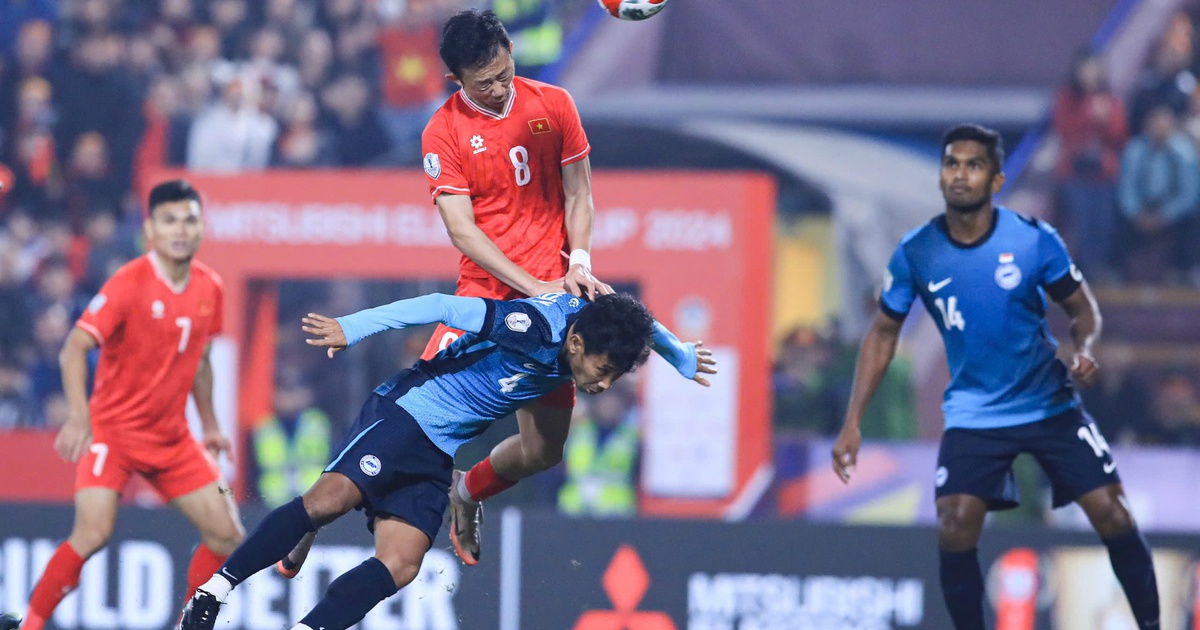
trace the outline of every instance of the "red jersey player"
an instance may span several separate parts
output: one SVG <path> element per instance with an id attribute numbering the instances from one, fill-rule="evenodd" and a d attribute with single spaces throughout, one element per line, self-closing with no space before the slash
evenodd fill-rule
<path id="1" fill-rule="evenodd" d="M 463 253 L 455 295 L 509 300 L 563 290 L 579 295 L 612 291 L 592 276 L 590 255 L 593 215 L 589 145 L 572 98 L 563 88 L 515 76 L 510 40 L 504 27 L 492 11 L 464 10 L 445 23 L 439 53 L 449 71 L 446 78 L 462 87 L 434 114 L 423 135 L 423 165 L 433 197 L 454 245 Z M 478 563 L 480 502 L 561 461 L 575 399 L 574 385 L 570 384 L 517 411 L 519 433 L 500 442 L 487 457 L 464 475 L 456 471 L 451 492 L 451 538 L 461 559 L 468 564 Z M 439 325 L 422 356 L 428 359 L 456 339 L 461 332 Z M 294 576 L 311 542 L 309 536 L 277 567 L 285 576 Z M 704 375 L 716 372 L 708 349 L 697 349 L 696 381 L 707 386 Z"/>
<path id="2" fill-rule="evenodd" d="M 74 527 L 68 539 L 58 547 L 34 590 L 22 630 L 40 630 L 63 597 L 77 586 L 83 563 L 106 544 L 114 527 L 119 494 L 132 474 L 143 475 L 169 503 L 196 525 L 202 539 L 189 565 L 187 596 L 216 571 L 245 535 L 235 507 L 213 457 L 230 446 L 215 420 L 212 397 L 213 372 L 209 359 L 210 340 L 221 331 L 223 291 L 219 276 L 193 258 L 203 235 L 199 194 L 184 180 L 159 183 L 150 193 L 144 234 L 151 251 L 119 269 L 102 287 L 69 335 L 60 356 L 64 390 L 70 406 L 70 417 L 55 439 L 55 448 L 66 461 L 77 462 Z M 193 394 L 203 424 L 204 446 L 191 437 L 184 412 L 189 391 Z M 88 376 L 87 353 L 98 346 L 101 350 L 90 404 L 85 390 Z"/>

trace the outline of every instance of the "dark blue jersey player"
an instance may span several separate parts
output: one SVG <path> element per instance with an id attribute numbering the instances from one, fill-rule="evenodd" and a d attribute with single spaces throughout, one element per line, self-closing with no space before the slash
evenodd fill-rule
<path id="1" fill-rule="evenodd" d="M 987 510 L 1013 508 L 1018 502 L 1011 464 L 1018 453 L 1032 453 L 1051 480 L 1055 508 L 1077 501 L 1109 549 L 1112 565 L 1141 628 L 1159 628 L 1159 603 L 1150 550 L 1129 512 L 1109 446 L 1079 402 L 1071 380 L 1085 387 L 1095 380 L 1097 365 L 1092 355 L 1102 323 L 1094 298 L 1055 230 L 1045 223 L 993 205 L 992 197 L 1004 184 L 1002 139 L 993 131 L 972 124 L 953 128 L 944 138 L 940 180 L 946 212 L 904 236 L 888 264 L 877 316 L 863 342 L 845 423 L 832 451 L 834 471 L 847 483 L 853 471 L 861 441 L 859 425 L 863 411 L 893 358 L 901 325 L 915 300 L 920 300 L 942 333 L 951 375 L 943 406 L 945 424 L 935 477 L 942 590 L 957 630 L 983 630 L 983 582 L 976 549 Z M 1047 296 L 1067 312 L 1075 351 L 1069 367 L 1055 357 L 1057 347 L 1046 322 Z"/>
<path id="2" fill-rule="evenodd" d="M 219 608 L 235 585 L 284 557 L 303 537 L 354 508 L 364 509 L 372 520 L 377 554 L 332 582 L 320 603 L 293 628 L 297 630 L 341 630 L 356 624 L 374 606 L 413 580 L 439 529 L 448 503 L 454 455 L 459 446 L 483 432 L 491 422 L 570 382 L 588 393 L 602 393 L 617 379 L 645 361 L 651 346 L 679 369 L 694 371 L 702 362 L 710 374 L 712 361 L 692 344 L 684 344 L 655 322 L 642 304 L 629 296 L 609 294 L 590 302 L 563 292 L 510 301 L 436 295 L 405 300 L 335 319 L 313 314 L 304 319 L 303 331 L 315 336 L 308 344 L 327 348 L 330 355 L 382 330 L 439 322 L 467 333 L 431 359 L 400 372 L 374 390 L 334 460 L 305 495 L 271 512 L 210 580 L 199 588 L 183 613 L 182 630 L 213 629 Z"/>

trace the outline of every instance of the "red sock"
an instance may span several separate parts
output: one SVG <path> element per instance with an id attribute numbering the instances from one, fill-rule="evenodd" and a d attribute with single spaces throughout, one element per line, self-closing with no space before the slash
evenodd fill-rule
<path id="1" fill-rule="evenodd" d="M 198 587 L 202 585 L 220 569 L 228 556 L 217 555 L 202 543 L 197 548 L 190 562 L 187 574 L 188 584 L 184 603 L 193 596 Z"/>
<path id="2" fill-rule="evenodd" d="M 50 618 L 57 606 L 65 596 L 78 586 L 82 568 L 85 561 L 67 542 L 63 542 L 56 550 L 46 567 L 31 596 L 29 613 L 21 629 L 28 630 L 40 630 L 45 621 Z"/>
<path id="3" fill-rule="evenodd" d="M 517 482 L 506 479 L 498 475 L 494 469 L 489 456 L 476 465 L 466 473 L 464 482 L 472 500 L 477 501 L 482 501 L 515 486 Z"/>

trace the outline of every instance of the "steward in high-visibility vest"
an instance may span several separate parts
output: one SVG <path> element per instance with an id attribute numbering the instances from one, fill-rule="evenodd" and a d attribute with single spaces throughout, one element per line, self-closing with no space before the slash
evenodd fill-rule
<path id="1" fill-rule="evenodd" d="M 562 513 L 572 515 L 613 516 L 632 516 L 636 513 L 637 497 L 635 478 L 640 435 L 634 422 L 624 421 L 602 435 L 595 422 L 585 418 L 572 426 L 565 448 L 566 481 L 559 493 L 559 508 Z"/>
<path id="2" fill-rule="evenodd" d="M 264 420 L 253 433 L 253 443 L 255 459 L 259 472 L 257 487 L 265 505 L 275 507 L 282 505 L 306 491 L 319 478 L 330 459 L 330 424 L 327 415 L 317 408 L 308 408 L 296 417 L 294 429 L 290 433 L 277 416 L 273 415 Z"/>
<path id="3" fill-rule="evenodd" d="M 538 70 L 559 60 L 563 46 L 563 27 L 560 19 L 548 0 L 494 0 L 493 9 L 499 19 L 504 23 L 513 43 L 512 55 L 520 75 L 536 79 Z"/>

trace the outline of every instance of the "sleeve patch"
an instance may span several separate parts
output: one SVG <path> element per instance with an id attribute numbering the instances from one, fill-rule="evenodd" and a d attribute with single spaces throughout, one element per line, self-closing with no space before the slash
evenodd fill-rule
<path id="1" fill-rule="evenodd" d="M 505 325 L 514 332 L 523 333 L 528 331 L 532 324 L 530 317 L 526 313 L 520 312 L 514 312 L 505 317 Z"/>
<path id="2" fill-rule="evenodd" d="M 87 310 L 93 315 L 99 312 L 107 302 L 107 297 L 102 293 L 97 293 L 92 299 L 87 306 Z"/>
<path id="3" fill-rule="evenodd" d="M 423 161 L 424 172 L 431 178 L 437 180 L 441 173 L 441 166 L 438 154 L 431 152 L 425 154 Z"/>

